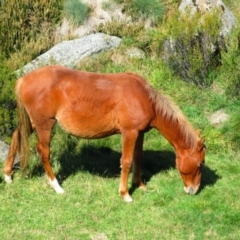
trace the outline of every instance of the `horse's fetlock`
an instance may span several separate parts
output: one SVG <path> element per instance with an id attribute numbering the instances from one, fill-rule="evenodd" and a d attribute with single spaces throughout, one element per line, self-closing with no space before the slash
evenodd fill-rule
<path id="1" fill-rule="evenodd" d="M 8 175 L 4 174 L 4 178 L 5 182 L 9 184 L 10 183 L 12 183 L 12 179 L 11 175 Z"/>

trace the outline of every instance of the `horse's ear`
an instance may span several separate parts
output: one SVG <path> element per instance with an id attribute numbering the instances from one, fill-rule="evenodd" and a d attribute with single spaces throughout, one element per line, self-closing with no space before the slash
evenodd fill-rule
<path id="1" fill-rule="evenodd" d="M 199 129 L 198 128 L 195 132 L 198 137 L 200 137 L 200 134 L 201 130 Z"/>
<path id="2" fill-rule="evenodd" d="M 206 149 L 205 140 L 205 138 L 201 138 L 199 142 L 198 143 L 198 150 L 200 151 L 204 149 Z"/>

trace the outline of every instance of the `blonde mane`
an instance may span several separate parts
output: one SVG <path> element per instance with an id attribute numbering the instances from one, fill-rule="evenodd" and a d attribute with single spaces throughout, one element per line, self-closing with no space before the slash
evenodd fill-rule
<path id="1" fill-rule="evenodd" d="M 169 96 L 166 96 L 156 90 L 151 86 L 148 84 L 146 84 L 146 88 L 149 94 L 150 99 L 154 104 L 155 102 L 156 113 L 161 113 L 162 117 L 172 121 L 173 124 L 178 124 L 180 128 L 180 132 L 181 136 L 185 139 L 186 146 L 191 148 L 195 148 L 197 143 L 196 139 L 196 135 L 194 130 L 192 126 L 179 108 L 172 100 Z"/>

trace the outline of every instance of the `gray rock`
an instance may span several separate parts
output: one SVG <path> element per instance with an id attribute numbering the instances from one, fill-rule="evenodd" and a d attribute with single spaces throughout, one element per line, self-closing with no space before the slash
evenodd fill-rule
<path id="1" fill-rule="evenodd" d="M 0 143 L 0 160 L 3 161 L 4 161 L 7 155 L 9 148 L 9 146 L 3 142 L 1 140 Z"/>
<path id="2" fill-rule="evenodd" d="M 231 32 L 232 29 L 237 27 L 237 21 L 233 14 L 226 6 L 221 0 L 182 0 L 179 6 L 179 11 L 181 12 L 185 12 L 186 8 L 190 10 L 190 14 L 194 14 L 197 11 L 206 12 L 210 11 L 215 8 L 219 8 L 223 11 L 222 18 L 222 25 L 220 33 L 221 36 L 228 36 Z"/>
<path id="3" fill-rule="evenodd" d="M 9 150 L 9 146 L 5 143 L 1 141 L 0 142 L 0 161 L 3 161 L 1 162 L 5 161 L 6 158 Z M 15 159 L 14 163 L 20 162 L 19 161 L 18 155 Z"/>
<path id="4" fill-rule="evenodd" d="M 130 58 L 139 58 L 137 59 L 141 58 L 144 58 L 145 56 L 144 52 L 142 50 L 135 47 L 133 47 L 128 49 L 127 49 L 126 53 L 128 54 Z"/>
<path id="5" fill-rule="evenodd" d="M 221 124 L 229 120 L 230 116 L 226 113 L 225 112 L 222 108 L 221 110 L 219 110 L 215 112 L 210 116 L 209 115 L 208 119 L 211 125 L 215 126 L 216 127 L 222 126 L 221 125 Z"/>
<path id="6" fill-rule="evenodd" d="M 115 36 L 111 36 L 101 33 L 95 33 L 97 34 L 92 34 L 76 39 L 68 41 L 64 41 L 56 45 L 48 51 L 38 57 L 26 65 L 15 73 L 19 76 L 25 74 L 33 70 L 46 65 L 53 64 L 59 64 L 68 67 L 73 67 L 81 61 L 84 57 L 92 55 L 100 52 L 106 50 L 117 48 L 121 44 L 121 39 Z"/>

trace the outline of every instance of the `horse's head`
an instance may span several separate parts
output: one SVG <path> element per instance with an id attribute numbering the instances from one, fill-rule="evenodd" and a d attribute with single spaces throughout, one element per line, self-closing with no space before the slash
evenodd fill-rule
<path id="1" fill-rule="evenodd" d="M 176 163 L 176 165 L 180 173 L 184 183 L 184 189 L 186 193 L 191 194 L 191 195 L 196 193 L 199 188 L 201 180 L 201 172 L 205 159 L 204 160 L 205 156 L 206 147 L 204 143 L 204 139 L 200 137 L 200 132 L 198 129 L 196 132 L 197 143 L 195 148 L 193 149 L 185 149 L 179 152 L 177 156 Z"/>

